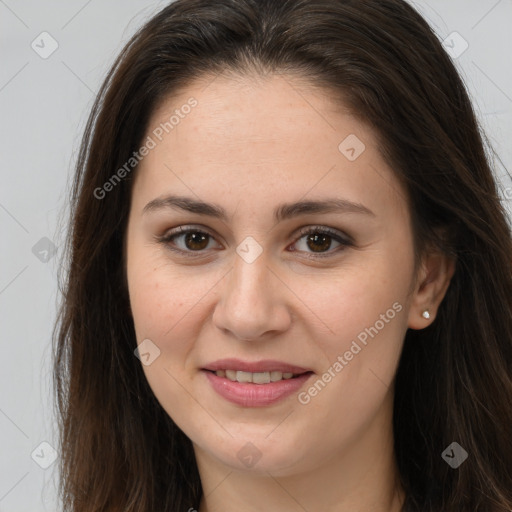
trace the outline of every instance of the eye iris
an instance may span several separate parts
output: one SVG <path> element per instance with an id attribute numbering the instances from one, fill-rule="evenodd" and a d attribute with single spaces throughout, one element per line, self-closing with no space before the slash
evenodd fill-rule
<path id="1" fill-rule="evenodd" d="M 208 245 L 208 235 L 203 233 L 197 232 L 190 232 L 185 235 L 185 243 L 188 249 L 194 250 L 198 250 L 203 249 Z M 190 244 L 198 244 L 199 242 L 199 247 L 195 246 L 190 247 Z"/>
<path id="2" fill-rule="evenodd" d="M 330 240 L 331 236 L 324 234 L 309 234 L 308 237 L 308 247 L 316 252 L 321 252 L 330 248 L 331 243 Z M 316 245 L 319 241 L 323 242 L 323 246 L 319 248 L 318 244 L 313 247 L 309 243 L 312 242 Z"/>

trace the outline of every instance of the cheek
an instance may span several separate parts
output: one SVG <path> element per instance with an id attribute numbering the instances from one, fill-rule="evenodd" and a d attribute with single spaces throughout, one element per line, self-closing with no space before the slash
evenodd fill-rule
<path id="1" fill-rule="evenodd" d="M 205 289 L 196 282 L 171 274 L 165 265 L 148 270 L 134 270 L 128 278 L 131 307 L 138 341 L 145 338 L 150 338 L 159 346 L 163 348 L 174 340 L 185 339 L 180 335 L 185 331 L 190 333 L 197 324 L 194 319 L 201 311 L 200 299 Z"/>
<path id="2" fill-rule="evenodd" d="M 151 257 L 148 253 L 148 258 L 132 258 L 128 271 L 128 282 L 131 306 L 138 345 L 150 339 L 149 350 L 152 358 L 150 364 L 145 364 L 141 358 L 142 367 L 148 383 L 159 403 L 177 423 L 180 428 L 187 428 L 187 423 L 182 424 L 181 419 L 187 417 L 187 410 L 192 405 L 183 390 L 191 387 L 190 374 L 187 370 L 188 356 L 192 349 L 202 322 L 199 317 L 202 313 L 200 299 L 205 289 L 188 279 L 170 272 L 169 266 L 154 261 L 149 264 Z"/>
<path id="3" fill-rule="evenodd" d="M 323 328 L 321 334 L 318 328 L 309 333 L 309 338 L 316 348 L 320 348 L 323 356 L 323 364 L 318 376 L 298 397 L 299 405 L 312 416 L 311 422 L 328 437 L 337 438 L 342 430 L 348 436 L 357 436 L 364 427 L 369 425 L 388 394 L 396 371 L 407 326 L 406 304 L 410 266 L 404 263 L 400 268 L 387 254 L 375 252 L 371 263 L 363 267 L 355 266 L 339 274 L 338 278 L 324 288 L 323 294 L 318 291 L 311 298 L 315 311 L 329 329 Z"/>
<path id="4" fill-rule="evenodd" d="M 181 270 L 175 266 L 171 266 L 159 247 L 145 243 L 141 236 L 134 232 L 128 240 L 127 255 L 127 277 L 130 302 L 138 343 L 146 338 L 152 339 L 159 345 L 167 338 L 174 338 L 173 334 L 189 315 L 194 313 L 194 305 L 198 303 L 201 296 L 201 283 L 192 278 L 192 273 Z"/>
<path id="5" fill-rule="evenodd" d="M 345 268 L 333 279 L 327 281 L 322 279 L 322 286 L 313 286 L 305 282 L 301 292 L 315 308 L 328 327 L 337 334 L 345 335 L 354 335 L 357 331 L 372 324 L 397 301 L 405 307 L 405 301 L 410 284 L 410 274 L 412 270 L 408 264 L 396 264 L 390 259 L 376 253 L 372 259 L 365 258 L 365 265 L 349 268 Z"/>
<path id="6" fill-rule="evenodd" d="M 176 403 L 180 400 L 179 393 L 188 382 L 195 370 L 192 354 L 197 340 L 211 312 L 208 298 L 210 292 L 222 276 L 215 271 L 201 271 L 197 266 L 181 267 L 170 263 L 166 255 L 155 247 L 145 247 L 141 244 L 130 253 L 127 272 L 130 301 L 138 345 L 148 339 L 156 346 L 155 350 L 158 356 L 151 364 L 143 367 L 147 378 L 156 396 L 165 403 Z M 160 391 L 168 393 L 165 397 L 161 395 Z"/>
<path id="7" fill-rule="evenodd" d="M 397 365 L 405 333 L 407 329 L 408 293 L 411 282 L 413 267 L 413 252 L 405 243 L 400 254 L 393 251 L 391 245 L 364 255 L 364 264 L 352 263 L 343 268 L 333 280 L 322 280 L 323 287 L 314 287 L 305 283 L 301 293 L 309 297 L 308 302 L 314 305 L 314 311 L 321 320 L 309 334 L 310 339 L 322 350 L 324 356 L 323 360 L 326 370 L 339 363 L 333 371 L 338 375 L 344 375 L 335 379 L 339 385 L 351 387 L 356 395 L 360 395 L 363 390 L 359 386 L 364 386 L 377 379 L 371 370 L 387 383 L 391 382 Z M 343 357 L 340 363 L 338 356 Z"/>

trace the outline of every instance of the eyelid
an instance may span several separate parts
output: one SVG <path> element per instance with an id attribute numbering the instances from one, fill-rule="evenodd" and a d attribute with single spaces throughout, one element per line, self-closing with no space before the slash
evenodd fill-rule
<path id="1" fill-rule="evenodd" d="M 348 235 L 348 234 L 337 229 L 331 228 L 327 226 L 315 225 L 311 225 L 300 228 L 297 234 L 301 235 L 301 237 L 314 232 L 324 233 L 334 238 L 336 238 L 341 242 L 348 245 L 351 244 L 353 245 L 355 243 L 351 236 Z"/>
<path id="2" fill-rule="evenodd" d="M 170 238 L 182 234 L 186 234 L 190 232 L 198 232 L 206 234 L 215 239 L 217 239 L 217 235 L 214 235 L 211 230 L 207 227 L 203 225 L 199 224 L 188 224 L 184 225 L 180 225 L 174 228 L 168 229 L 160 236 L 157 235 L 155 238 L 161 240 Z"/>

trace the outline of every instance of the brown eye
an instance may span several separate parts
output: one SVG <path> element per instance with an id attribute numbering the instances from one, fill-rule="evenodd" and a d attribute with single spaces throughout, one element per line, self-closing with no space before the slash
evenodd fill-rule
<path id="1" fill-rule="evenodd" d="M 184 228 L 180 226 L 180 227 L 159 238 L 159 242 L 166 244 L 171 249 L 179 252 L 186 253 L 201 252 L 209 248 L 209 242 L 214 239 L 210 234 L 197 228 Z"/>
<path id="2" fill-rule="evenodd" d="M 307 243 L 309 248 L 316 252 L 323 252 L 331 247 L 332 239 L 329 235 L 321 234 L 312 234 L 307 236 Z"/>
<path id="3" fill-rule="evenodd" d="M 329 228 L 321 227 L 323 228 L 310 228 L 302 230 L 300 234 L 303 235 L 291 246 L 293 251 L 297 251 L 305 253 L 314 258 L 328 257 L 341 250 L 346 247 L 354 245 L 349 237 L 345 237 L 340 233 Z M 158 241 L 165 244 L 172 250 L 192 257 L 197 255 L 198 256 L 207 249 L 213 248 L 209 245 L 210 241 L 214 241 L 214 237 L 208 233 L 200 229 L 192 227 L 185 228 L 180 226 L 162 237 L 158 238 Z M 331 250 L 333 243 L 338 245 Z"/>
<path id="4" fill-rule="evenodd" d="M 293 251 L 300 251 L 309 254 L 313 253 L 313 257 L 328 257 L 340 251 L 338 249 L 353 245 L 352 241 L 345 237 L 340 233 L 329 228 L 308 228 L 300 232 L 301 236 L 298 241 L 293 244 Z M 332 247 L 333 242 L 338 245 L 333 250 L 329 251 Z"/>
<path id="5" fill-rule="evenodd" d="M 207 248 L 209 235 L 201 232 L 189 232 L 184 235 L 184 242 L 186 247 L 191 250 L 199 250 Z"/>

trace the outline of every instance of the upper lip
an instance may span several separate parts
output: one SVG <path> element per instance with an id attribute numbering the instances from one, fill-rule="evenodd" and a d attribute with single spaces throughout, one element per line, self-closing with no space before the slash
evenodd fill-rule
<path id="1" fill-rule="evenodd" d="M 277 371 L 284 373 L 302 374 L 311 371 L 305 368 L 275 360 L 263 360 L 255 362 L 244 361 L 233 358 L 226 359 L 222 359 L 208 364 L 202 369 L 213 371 L 224 370 L 234 370 L 255 373 Z"/>

